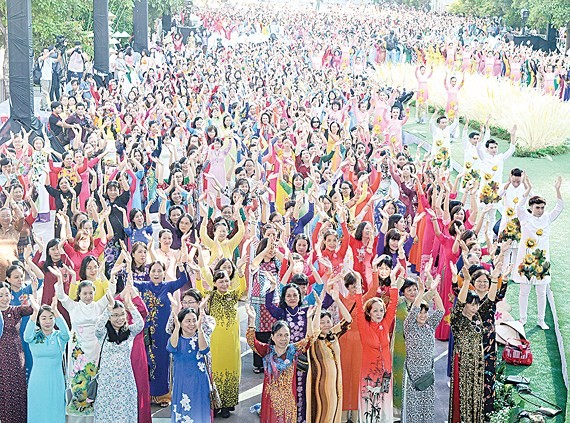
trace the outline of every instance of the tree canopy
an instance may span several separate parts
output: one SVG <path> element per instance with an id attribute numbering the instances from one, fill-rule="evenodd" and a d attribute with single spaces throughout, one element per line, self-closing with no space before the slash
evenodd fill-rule
<path id="1" fill-rule="evenodd" d="M 32 30 L 34 51 L 37 52 L 46 46 L 55 44 L 55 36 L 60 35 L 65 36 L 69 42 L 80 41 L 86 46 L 86 50 L 92 49 L 93 25 L 93 0 L 32 0 Z M 116 16 L 111 26 L 111 31 L 125 31 L 132 34 L 132 13 L 134 0 L 109 0 L 109 11 Z M 148 0 L 149 6 L 149 24 L 165 13 L 171 13 L 180 10 L 184 4 L 184 0 Z M 6 46 L 6 1 L 0 0 L 0 44 Z"/>
<path id="2" fill-rule="evenodd" d="M 489 16 L 499 16 L 503 18 L 506 24 L 516 27 L 521 27 L 521 11 L 525 9 L 529 10 L 529 18 L 527 24 L 530 28 L 543 29 L 550 23 L 557 28 L 567 25 L 570 20 L 570 1 L 566 0 L 460 0 L 455 0 L 450 9 L 453 13 L 462 13 L 469 15 L 482 17 Z"/>

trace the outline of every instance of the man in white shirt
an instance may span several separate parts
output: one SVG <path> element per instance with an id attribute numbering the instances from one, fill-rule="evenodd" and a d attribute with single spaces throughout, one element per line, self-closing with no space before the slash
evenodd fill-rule
<path id="1" fill-rule="evenodd" d="M 488 126 L 481 125 L 481 132 L 469 131 L 469 120 L 467 120 L 463 130 L 462 141 L 464 153 L 463 174 L 464 174 L 462 183 L 459 191 L 464 192 L 467 185 L 471 181 L 475 181 L 480 182 L 481 175 L 480 162 L 479 156 L 477 150 L 477 146 L 481 138 L 481 133 L 483 133 L 483 142 L 490 140 L 490 131 Z"/>
<path id="2" fill-rule="evenodd" d="M 480 171 L 481 175 L 480 194 L 481 205 L 484 206 L 492 203 L 493 207 L 485 218 L 488 223 L 488 228 L 487 236 L 492 237 L 492 230 L 496 222 L 496 212 L 499 208 L 500 204 L 500 200 L 499 191 L 502 184 L 504 162 L 514 154 L 516 141 L 516 124 L 511 131 L 511 137 L 509 149 L 503 153 L 499 153 L 498 142 L 492 139 L 486 140 L 484 148 L 482 142 L 477 143 L 477 151 L 480 161 Z"/>
<path id="3" fill-rule="evenodd" d="M 38 59 L 41 71 L 40 86 L 41 97 L 40 110 L 45 111 L 50 111 L 50 93 L 52 84 L 53 70 L 53 64 L 55 60 L 52 53 L 55 53 L 55 50 L 51 50 L 47 48 L 44 48 L 42 54 Z"/>
<path id="4" fill-rule="evenodd" d="M 525 192 L 525 188 L 522 182 L 523 178 L 523 171 L 518 168 L 513 168 L 510 173 L 509 179 L 499 194 L 503 201 L 503 212 L 500 221 L 497 234 L 499 238 L 499 242 L 505 241 L 510 239 L 512 242 L 509 249 L 506 253 L 504 259 L 503 271 L 505 271 L 509 265 L 513 263 L 517 255 L 518 243 L 514 238 L 516 237 L 520 238 L 520 224 L 516 215 L 516 209 Z"/>
<path id="5" fill-rule="evenodd" d="M 432 116 L 430 122 L 430 127 L 432 135 L 432 141 L 431 156 L 434 161 L 434 165 L 443 168 L 449 168 L 450 156 L 451 134 L 454 133 L 458 124 L 457 116 L 450 125 L 447 116 L 440 116 L 436 118 L 437 110 Z"/>

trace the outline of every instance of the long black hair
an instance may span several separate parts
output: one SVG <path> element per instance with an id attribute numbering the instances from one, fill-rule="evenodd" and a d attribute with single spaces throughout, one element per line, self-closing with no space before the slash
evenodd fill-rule
<path id="1" fill-rule="evenodd" d="M 389 230 L 386 234 L 385 239 L 385 245 L 383 250 L 383 254 L 390 255 L 394 254 L 391 252 L 390 245 L 390 241 L 393 240 L 400 241 L 401 237 L 401 235 L 398 231 L 398 230 L 394 228 Z"/>
<path id="2" fill-rule="evenodd" d="M 57 267 L 57 264 L 53 262 L 53 261 L 49 253 L 49 250 L 55 246 L 59 246 L 58 245 L 60 241 L 58 238 L 55 238 L 51 240 L 46 244 L 45 259 L 43 268 L 44 272 L 49 272 L 49 267 Z M 60 261 L 61 263 L 61 258 Z"/>
<path id="3" fill-rule="evenodd" d="M 88 255 L 83 258 L 83 259 L 80 266 L 79 276 L 81 280 L 87 280 L 86 269 L 89 264 L 94 261 L 98 264 L 98 260 L 93 256 L 92 255 Z"/>
<path id="4" fill-rule="evenodd" d="M 197 317 L 195 318 L 198 319 L 198 314 L 194 309 L 190 308 L 184 308 L 178 313 L 177 318 L 180 324 L 188 314 L 193 314 Z M 183 335 L 182 334 L 182 327 L 180 327 L 179 332 L 179 336 Z"/>

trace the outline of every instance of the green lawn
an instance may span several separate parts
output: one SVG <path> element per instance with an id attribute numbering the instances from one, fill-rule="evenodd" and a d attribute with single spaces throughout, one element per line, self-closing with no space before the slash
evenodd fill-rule
<path id="1" fill-rule="evenodd" d="M 536 326 L 536 296 L 533 290 L 530 297 L 528 314 L 529 318 L 526 328 L 534 358 L 533 365 L 529 367 L 508 366 L 507 373 L 523 375 L 531 380 L 531 387 L 535 393 L 555 403 L 566 410 L 566 419 L 564 414 L 558 417 L 556 422 L 570 421 L 570 409 L 566 407 L 568 396 L 563 377 L 561 361 L 550 305 L 547 309 L 547 322 L 552 329 L 544 332 Z M 570 358 L 570 314 L 567 301 L 570 294 L 569 285 L 564 282 L 564 275 L 570 275 L 569 245 L 570 237 L 570 214 L 566 209 L 555 223 L 551 232 L 552 288 L 554 296 L 560 330 L 565 346 L 564 354 L 567 362 Z M 547 198 L 547 212 L 554 207 L 555 199 L 554 181 L 556 176 L 561 175 L 564 179 L 562 193 L 566 201 L 570 202 L 570 154 L 541 159 L 514 157 L 508 160 L 504 168 L 504 182 L 511 168 L 519 167 L 527 173 L 533 185 L 533 192 Z M 507 294 L 507 301 L 512 307 L 511 315 L 518 319 L 518 285 L 511 284 Z M 406 125 L 405 130 L 415 135 L 425 138 L 429 126 L 414 124 Z M 463 157 L 461 142 L 457 140 L 452 144 L 451 155 L 455 161 L 462 163 Z M 500 150 L 505 151 L 508 147 L 506 142 L 500 141 Z M 531 405 L 527 409 L 534 409 Z M 432 142 L 428 135 L 427 140 Z"/>

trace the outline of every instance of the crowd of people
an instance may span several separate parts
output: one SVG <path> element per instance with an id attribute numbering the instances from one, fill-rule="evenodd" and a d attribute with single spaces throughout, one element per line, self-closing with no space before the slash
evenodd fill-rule
<path id="1" fill-rule="evenodd" d="M 461 84 L 453 73 L 446 90 L 452 95 L 446 114 L 430 117 L 431 147 L 404 145 L 402 129 L 411 111 L 405 104 L 413 98 L 420 108 L 429 98 L 424 84 L 430 73 L 416 44 L 418 90 L 371 85 L 364 69 L 396 54 L 389 47 L 390 37 L 415 36 L 411 20 L 394 21 L 388 9 L 364 14 L 337 10 L 320 15 L 264 6 L 257 10 L 201 10 L 203 28 L 185 40 L 175 29 L 154 40 L 150 52 L 118 51 L 113 61 L 113 77 L 104 88 L 88 84 L 51 103 L 51 114 L 41 134 L 23 131 L 0 147 L 1 226 L 0 293 L 0 422 L 151 422 L 151 404 L 171 408 L 172 422 L 209 422 L 215 417 L 228 418 L 238 405 L 241 370 L 239 304 L 245 301 L 248 320 L 246 339 L 253 352 L 253 372 L 263 376 L 260 422 L 435 422 L 434 341 L 454 339 L 449 356 L 449 422 L 487 422 L 494 408 L 496 362 L 495 309 L 509 289 L 519 289 L 520 321 L 549 329 L 545 321 L 546 294 L 550 280 L 549 230 L 563 208 L 560 177 L 554 183 L 558 203 L 549 213 L 524 170 L 507 166 L 516 144 L 516 127 L 512 127 L 510 148 L 502 154 L 487 125 L 478 131 L 458 126 L 455 104 Z M 453 43 L 446 44 L 450 72 L 457 72 L 454 61 L 469 49 L 469 62 L 479 56 L 474 49 Z M 462 143 L 465 160 L 458 176 L 451 171 L 451 142 Z M 434 15 L 430 38 L 443 39 L 452 27 Z M 538 319 L 526 315 L 531 286 L 537 287 Z M 53 237 L 41 239 L 37 225 L 53 226 Z M 232 41 L 238 35 L 243 41 L 229 45 L 216 41 L 218 35 Z"/>

